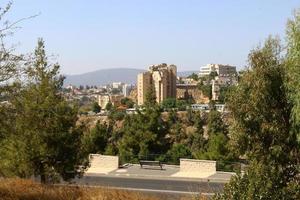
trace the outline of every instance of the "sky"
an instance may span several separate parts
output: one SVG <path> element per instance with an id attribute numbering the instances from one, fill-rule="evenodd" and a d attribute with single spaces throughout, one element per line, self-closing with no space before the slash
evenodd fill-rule
<path id="1" fill-rule="evenodd" d="M 194 70 L 199 70 L 200 66 L 210 63 L 216 63 L 236 65 L 241 70 L 247 63 L 247 56 L 250 51 L 265 40 L 270 34 L 280 36 L 284 39 L 286 22 L 288 18 L 292 17 L 293 10 L 300 7 L 300 0 L 84 0 L 15 0 L 7 18 L 11 21 L 38 14 L 37 17 L 24 21 L 19 25 L 21 26 L 7 42 L 17 46 L 16 51 L 24 53 L 33 52 L 38 38 L 44 38 L 46 46 L 47 54 L 52 55 L 52 59 L 61 65 L 61 72 L 65 74 L 78 74 L 101 69 L 126 67 L 133 68 L 147 69 L 149 65 L 163 63 L 173 64 L 177 65 L 179 71 Z M 0 0 L 0 7 L 4 6 L 7 0 Z"/>

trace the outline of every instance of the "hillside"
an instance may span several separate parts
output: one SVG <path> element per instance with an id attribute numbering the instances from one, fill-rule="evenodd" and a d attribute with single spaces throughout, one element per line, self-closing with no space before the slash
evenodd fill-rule
<path id="1" fill-rule="evenodd" d="M 138 74 L 144 71 L 145 70 L 126 68 L 115 68 L 111 69 L 107 69 L 99 70 L 82 74 L 76 75 L 68 75 L 66 76 L 65 85 L 69 85 L 70 84 L 78 86 L 81 85 L 101 85 L 108 84 L 114 82 L 121 82 L 133 84 L 135 83 L 137 78 L 137 74 Z"/>
<path id="2" fill-rule="evenodd" d="M 131 84 L 135 84 L 136 83 L 137 75 L 140 73 L 144 72 L 145 70 L 140 69 L 128 68 L 114 68 L 110 69 L 104 69 L 77 75 L 66 75 L 65 85 L 69 85 L 70 84 L 78 86 L 81 85 L 101 85 L 108 84 L 114 82 L 122 82 Z M 182 72 L 178 72 L 178 76 L 187 76 L 196 71 L 184 71 Z"/>

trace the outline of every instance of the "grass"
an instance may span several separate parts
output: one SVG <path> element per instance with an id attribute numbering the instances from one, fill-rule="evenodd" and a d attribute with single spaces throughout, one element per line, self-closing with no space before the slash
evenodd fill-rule
<path id="1" fill-rule="evenodd" d="M 45 185 L 40 184 L 36 182 L 30 180 L 20 179 L 4 179 L 0 181 L 0 199 L 3 200 L 66 200 L 120 200 L 124 199 L 129 200 L 143 200 L 141 199 L 150 200 L 156 200 L 156 198 L 148 196 L 144 196 L 138 193 L 120 190 L 117 190 L 105 188 L 76 187 L 63 186 Z"/>
<path id="2" fill-rule="evenodd" d="M 3 200 L 154 200 L 163 199 L 151 195 L 147 195 L 136 192 L 129 191 L 105 188 L 97 188 L 77 186 L 73 187 L 65 186 L 43 185 L 33 181 L 24 179 L 0 179 L 0 199 Z M 182 200 L 192 200 L 197 199 L 199 200 L 204 198 L 183 197 Z"/>

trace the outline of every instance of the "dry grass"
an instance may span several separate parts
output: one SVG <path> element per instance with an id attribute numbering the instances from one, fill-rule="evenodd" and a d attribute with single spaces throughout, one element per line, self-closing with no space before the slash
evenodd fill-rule
<path id="1" fill-rule="evenodd" d="M 62 186 L 41 185 L 41 184 L 34 182 L 30 180 L 18 179 L 0 179 L 0 199 L 3 200 L 158 200 L 159 198 L 152 196 L 130 191 L 120 190 L 105 188 L 78 187 Z M 182 198 L 182 200 L 193 200 L 196 198 L 188 197 L 186 198 Z"/>
<path id="2" fill-rule="evenodd" d="M 4 179 L 0 181 L 0 199 L 3 200 L 66 200 L 124 200 L 122 199 L 131 200 L 143 200 L 141 199 L 150 200 L 156 200 L 156 198 L 142 195 L 138 193 L 125 191 L 121 190 L 116 190 L 104 188 L 73 187 L 64 186 L 60 186 L 42 185 L 38 183 L 29 180 L 19 179 Z"/>

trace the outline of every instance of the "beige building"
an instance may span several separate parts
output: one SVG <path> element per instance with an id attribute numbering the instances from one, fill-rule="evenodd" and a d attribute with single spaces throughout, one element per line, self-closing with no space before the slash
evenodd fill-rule
<path id="1" fill-rule="evenodd" d="M 106 95 L 99 95 L 98 98 L 98 102 L 99 106 L 103 109 L 105 109 L 107 104 L 110 102 L 110 98 L 108 94 Z"/>
<path id="2" fill-rule="evenodd" d="M 105 109 L 107 104 L 110 102 L 115 106 L 119 106 L 121 103 L 121 99 L 125 97 L 122 95 L 112 95 L 106 94 L 104 95 L 99 95 L 98 98 L 98 102 L 99 106 L 103 109 Z"/>
<path id="3" fill-rule="evenodd" d="M 163 64 L 150 66 L 149 71 L 139 74 L 137 79 L 138 97 L 138 105 L 143 105 L 145 102 L 147 93 L 150 89 L 152 87 L 155 93 L 156 101 L 158 103 L 162 102 L 164 99 L 169 98 L 176 98 L 176 87 L 177 71 L 177 67 L 174 65 L 168 65 L 164 63 Z"/>
<path id="4" fill-rule="evenodd" d="M 218 82 L 219 81 L 213 80 L 212 81 L 212 100 L 219 100 L 220 92 L 220 86 Z"/>
<path id="5" fill-rule="evenodd" d="M 219 64 L 207 64 L 207 65 L 200 67 L 200 71 L 199 76 L 201 76 L 199 77 L 208 75 L 212 72 L 217 72 L 218 76 L 229 76 L 236 75 L 237 73 L 236 68 L 235 66 Z"/>

